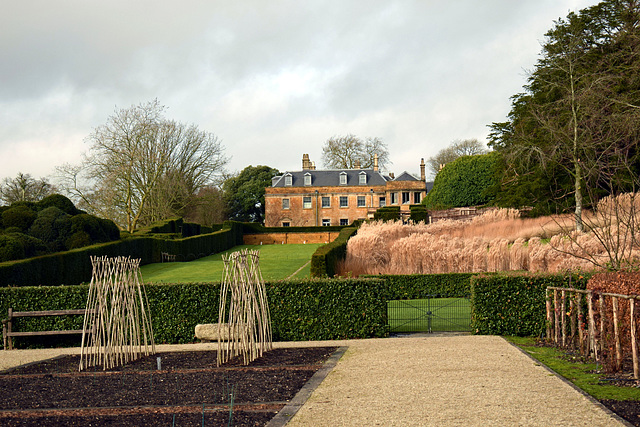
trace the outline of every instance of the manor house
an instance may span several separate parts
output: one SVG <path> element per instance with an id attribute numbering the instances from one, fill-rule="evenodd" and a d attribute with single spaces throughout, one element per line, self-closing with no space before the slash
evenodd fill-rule
<path id="1" fill-rule="evenodd" d="M 372 169 L 361 169 L 358 164 L 354 169 L 324 170 L 316 170 L 314 163 L 309 160 L 308 154 L 303 154 L 302 163 L 302 171 L 288 172 L 273 178 L 271 187 L 266 187 L 265 198 L 265 227 L 349 225 L 355 220 L 373 218 L 373 214 L 379 207 L 397 205 L 403 210 L 409 211 L 409 205 L 420 203 L 428 191 L 428 184 L 425 180 L 425 164 L 423 158 L 420 165 L 421 177 L 419 178 L 405 172 L 396 177 L 392 173 L 385 175 L 379 171 L 377 155 Z"/>

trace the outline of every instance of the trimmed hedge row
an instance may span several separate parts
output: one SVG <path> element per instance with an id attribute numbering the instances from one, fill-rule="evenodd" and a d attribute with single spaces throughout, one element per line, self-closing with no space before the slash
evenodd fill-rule
<path id="1" fill-rule="evenodd" d="M 220 252 L 242 243 L 241 224 L 232 222 L 227 222 L 222 230 L 213 233 L 173 240 L 156 238 L 152 236 L 140 237 L 132 237 L 114 242 L 89 246 L 84 248 L 22 260 L 0 263 L 0 286 L 31 286 L 35 284 L 47 286 L 54 286 L 64 284 L 77 284 L 90 281 L 92 272 L 90 256 L 129 256 L 133 258 L 141 258 L 141 263 L 146 264 L 161 261 L 161 253 L 165 252 L 180 256 L 186 260 L 193 259 L 202 256 Z"/>
<path id="2" fill-rule="evenodd" d="M 474 273 L 448 273 L 446 274 L 433 274 L 425 275 L 421 274 L 411 275 L 393 275 L 363 276 L 367 278 L 380 278 L 386 282 L 389 291 L 388 300 L 409 299 L 420 299 L 429 296 L 442 296 L 460 298 L 467 298 L 471 293 L 470 280 Z"/>
<path id="3" fill-rule="evenodd" d="M 586 274 L 579 275 L 575 274 L 560 275 L 538 274 L 521 274 L 479 275 L 471 277 L 472 331 L 477 334 L 529 336 L 541 336 L 546 328 L 546 308 L 545 291 L 547 286 L 566 287 L 571 287 L 584 290 L 590 275 Z"/>
<path id="4" fill-rule="evenodd" d="M 357 227 L 347 227 L 342 229 L 338 236 L 334 241 L 320 247 L 313 253 L 311 260 L 310 273 L 311 277 L 333 277 L 336 273 L 337 262 L 344 259 L 346 255 L 347 240 L 357 232 Z"/>
<path id="5" fill-rule="evenodd" d="M 317 340 L 377 337 L 386 336 L 386 301 L 381 297 L 386 291 L 385 281 L 375 279 L 356 279 L 336 280 L 320 279 L 322 280 L 284 281 L 266 284 L 271 315 L 274 341 Z M 146 290 L 156 343 L 193 343 L 195 325 L 201 323 L 217 323 L 220 283 L 194 283 L 190 284 L 146 284 Z M 71 286 L 0 288 L 0 313 L 7 313 L 8 308 L 23 311 L 84 308 L 86 304 L 88 285 Z M 18 318 L 16 329 L 22 331 L 58 329 L 82 329 L 82 316 L 55 316 L 42 318 Z M 18 345 L 24 346 L 32 343 L 25 339 L 16 341 Z M 70 343 L 54 336 L 54 342 Z"/>

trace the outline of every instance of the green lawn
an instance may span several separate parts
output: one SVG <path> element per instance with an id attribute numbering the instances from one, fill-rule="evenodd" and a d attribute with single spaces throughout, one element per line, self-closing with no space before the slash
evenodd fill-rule
<path id="1" fill-rule="evenodd" d="M 419 332 L 458 331 L 463 332 L 470 331 L 470 300 L 465 298 L 434 298 L 432 299 L 400 300 L 389 301 L 387 306 L 388 310 L 388 319 L 391 332 Z"/>
<path id="2" fill-rule="evenodd" d="M 260 265 L 262 274 L 265 281 L 286 279 L 296 273 L 294 278 L 309 278 L 310 265 L 304 265 L 310 262 L 312 254 L 323 244 L 289 244 L 285 245 L 241 245 L 224 252 L 188 262 L 157 263 L 141 266 L 142 277 L 145 283 L 154 282 L 177 283 L 200 282 L 222 282 L 223 268 L 222 254 L 238 251 L 246 248 L 260 251 Z M 298 273 L 295 272 L 302 267 Z"/>

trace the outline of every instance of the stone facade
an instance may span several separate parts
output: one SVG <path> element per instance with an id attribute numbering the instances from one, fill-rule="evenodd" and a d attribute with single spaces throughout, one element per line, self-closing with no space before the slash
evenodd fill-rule
<path id="1" fill-rule="evenodd" d="M 372 169 L 317 170 L 306 153 L 303 157 L 303 171 L 287 172 L 273 179 L 272 186 L 265 189 L 265 227 L 347 225 L 356 220 L 372 218 L 375 211 L 382 206 L 400 205 L 402 209 L 409 210 L 409 205 L 421 203 L 428 190 L 424 172 L 424 161 L 421 162 L 421 179 L 417 178 L 405 172 L 398 176 L 382 174 L 378 169 L 376 160 Z"/>

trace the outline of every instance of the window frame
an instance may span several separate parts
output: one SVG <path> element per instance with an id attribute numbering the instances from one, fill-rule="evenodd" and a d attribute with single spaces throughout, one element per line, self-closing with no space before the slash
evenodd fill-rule
<path id="1" fill-rule="evenodd" d="M 326 218 L 323 218 L 322 221 L 322 226 L 331 226 L 331 220 Z"/>
<path id="2" fill-rule="evenodd" d="M 359 174 L 359 185 L 366 185 L 367 183 L 367 175 L 364 171 Z"/>
<path id="3" fill-rule="evenodd" d="M 349 206 L 348 196 L 339 196 L 339 207 L 342 208 L 348 208 Z M 345 203 L 343 205 L 343 199 Z"/>
<path id="4" fill-rule="evenodd" d="M 321 207 L 324 208 L 330 208 L 331 206 L 331 197 L 329 196 L 322 196 L 321 199 Z M 329 202 L 325 205 L 325 200 Z"/>
<path id="5" fill-rule="evenodd" d="M 366 205 L 366 196 L 358 195 L 357 198 L 357 204 L 356 206 L 360 208 L 364 207 L 368 207 Z"/>
<path id="6" fill-rule="evenodd" d="M 286 174 L 284 177 L 284 185 L 288 187 L 292 186 L 292 175 L 290 174 Z"/>
<path id="7" fill-rule="evenodd" d="M 310 173 L 306 173 L 304 176 L 304 185 L 307 186 L 311 186 L 312 184 L 312 176 Z"/>
<path id="8" fill-rule="evenodd" d="M 288 198 L 283 198 L 282 201 L 282 210 L 289 210 L 290 208 L 290 199 Z M 286 203 L 286 208 L 285 206 Z"/>
<path id="9" fill-rule="evenodd" d="M 303 196 L 303 204 L 302 202 L 303 209 L 312 209 L 312 196 Z"/>
<path id="10" fill-rule="evenodd" d="M 348 226 L 349 224 L 349 219 L 347 218 L 341 218 L 340 221 L 340 226 Z"/>
<path id="11" fill-rule="evenodd" d="M 347 177 L 347 173 L 345 172 L 341 172 L 339 178 L 339 184 L 342 185 L 347 185 L 348 182 Z"/>

